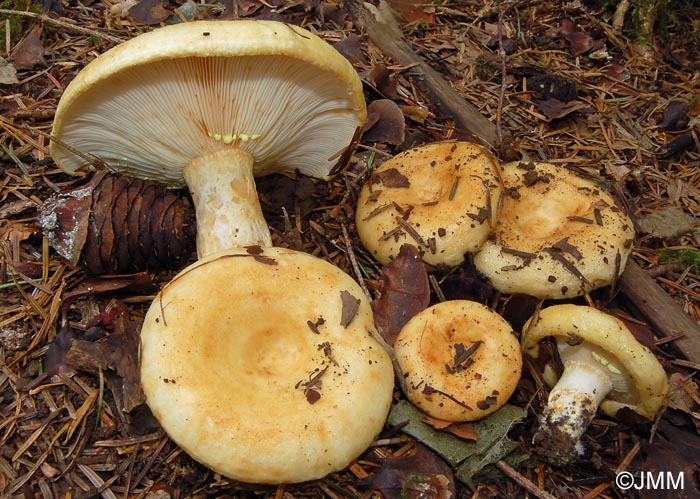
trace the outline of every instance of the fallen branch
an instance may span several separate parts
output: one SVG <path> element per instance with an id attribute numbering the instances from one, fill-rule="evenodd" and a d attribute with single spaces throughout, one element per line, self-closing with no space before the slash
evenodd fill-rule
<path id="1" fill-rule="evenodd" d="M 401 31 L 389 5 L 383 0 L 377 6 L 358 0 L 345 0 L 344 5 L 356 23 L 363 26 L 371 41 L 385 54 L 403 66 L 411 66 L 418 74 L 415 80 L 416 85 L 429 96 L 441 113 L 451 117 L 459 129 L 468 134 L 473 141 L 494 148 L 496 144 L 496 126 L 482 115 L 461 96 L 445 79 L 410 48 L 403 38 Z"/>
<path id="2" fill-rule="evenodd" d="M 617 284 L 622 293 L 628 298 L 632 305 L 654 328 L 658 335 L 667 338 L 675 337 L 676 339 L 670 342 L 671 346 L 687 360 L 700 365 L 700 327 L 656 282 L 644 269 L 630 259 L 627 264 L 625 269 Z"/>
<path id="3" fill-rule="evenodd" d="M 42 23 L 74 32 L 99 38 L 115 43 L 120 43 L 125 40 L 111 35 L 97 30 L 89 29 L 61 19 L 55 19 L 45 14 L 37 13 L 33 12 L 4 9 L 0 9 L 0 15 L 28 17 L 39 20 Z"/>

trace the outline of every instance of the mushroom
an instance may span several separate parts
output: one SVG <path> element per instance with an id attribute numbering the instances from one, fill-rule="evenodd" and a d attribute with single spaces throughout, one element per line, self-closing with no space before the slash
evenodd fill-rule
<path id="1" fill-rule="evenodd" d="M 250 245 L 271 246 L 271 237 L 257 198 L 254 176 L 298 170 L 305 175 L 327 178 L 367 116 L 361 82 L 352 65 L 325 41 L 303 29 L 287 23 L 257 20 L 197 21 L 163 27 L 136 37 L 109 50 L 87 65 L 65 89 L 56 111 L 50 152 L 58 165 L 68 173 L 78 174 L 90 169 L 95 161 L 138 177 L 157 180 L 171 187 L 189 186 L 196 207 L 198 255 L 202 257 L 226 248 Z"/>
<path id="2" fill-rule="evenodd" d="M 526 323 L 523 329 L 522 346 L 523 352 L 535 358 L 539 357 L 539 342 L 548 337 L 554 338 L 563 369 L 558 379 L 551 369 L 545 372 L 544 380 L 551 388 L 547 405 L 539 419 L 539 426 L 533 441 L 543 456 L 553 463 L 566 464 L 581 458 L 585 451 L 581 438 L 599 408 L 613 418 L 621 408 L 628 408 L 647 418 L 653 418 L 662 407 L 668 390 L 668 382 L 664 369 L 650 350 L 639 343 L 621 320 L 592 307 L 570 304 L 560 304 L 543 309 Z"/>
<path id="3" fill-rule="evenodd" d="M 146 315 L 141 333 L 141 380 L 149 406 L 169 436 L 192 457 L 225 476 L 252 483 L 290 483 L 316 479 L 343 468 L 362 453 L 378 435 L 384 425 L 392 399 L 394 383 L 393 365 L 386 351 L 375 341 L 372 311 L 358 284 L 334 265 L 307 254 L 284 248 L 238 248 L 204 258 L 187 268 L 163 288 Z"/>
<path id="4" fill-rule="evenodd" d="M 482 146 L 466 142 L 439 142 L 425 145 L 405 151 L 386 161 L 373 172 L 363 187 L 358 200 L 356 212 L 357 231 L 363 244 L 380 263 L 386 264 L 397 255 L 401 246 L 407 242 L 418 247 L 425 262 L 434 265 L 456 265 L 463 261 L 465 253 L 476 251 L 486 239 L 497 217 L 497 208 L 501 190 L 499 180 L 499 164 Z"/>
<path id="5" fill-rule="evenodd" d="M 496 313 L 480 303 L 464 300 L 452 300 L 439 303 L 427 308 L 411 318 L 398 334 L 394 346 L 395 357 L 405 378 L 408 399 L 428 415 L 446 421 L 474 421 L 493 413 L 507 401 L 517 386 L 521 375 L 522 359 L 519 342 L 507 321 Z"/>
<path id="6" fill-rule="evenodd" d="M 613 197 L 592 181 L 579 176 L 563 167 L 545 163 L 514 162 L 503 165 L 503 180 L 506 193 L 501 211 L 492 234 L 475 256 L 474 261 L 477 269 L 488 277 L 492 285 L 501 292 L 528 294 L 539 298 L 558 299 L 571 298 L 610 284 L 622 273 L 631 250 L 634 234 L 633 222 L 616 206 Z"/>

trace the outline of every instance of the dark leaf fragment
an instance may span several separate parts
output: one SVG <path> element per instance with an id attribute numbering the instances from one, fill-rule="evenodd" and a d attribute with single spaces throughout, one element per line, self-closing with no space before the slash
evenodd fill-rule
<path id="1" fill-rule="evenodd" d="M 379 99 L 370 103 L 367 108 L 367 119 L 364 126 L 363 142 L 372 143 L 386 143 L 394 145 L 399 145 L 403 143 L 405 139 L 405 121 L 404 116 L 400 108 L 394 101 L 387 99 Z"/>
<path id="2" fill-rule="evenodd" d="M 346 327 L 351 323 L 355 316 L 358 310 L 361 303 L 361 300 L 355 297 L 350 293 L 346 290 L 342 290 L 341 293 L 342 310 L 341 315 L 341 326 Z"/>
<path id="3" fill-rule="evenodd" d="M 380 172 L 376 172 L 372 177 L 372 182 L 376 183 L 380 182 L 383 186 L 391 188 L 408 188 L 410 184 L 409 180 L 395 168 L 389 168 L 391 169 L 384 170 Z"/>
<path id="4" fill-rule="evenodd" d="M 172 14 L 169 10 L 165 9 L 165 5 L 167 5 L 167 0 L 140 0 L 137 4 L 130 8 L 129 13 L 134 19 L 136 21 L 143 24 L 152 25 L 158 24 L 168 18 Z"/>
<path id="5" fill-rule="evenodd" d="M 383 458 L 380 470 L 375 474 L 357 481 L 356 486 L 361 490 L 379 490 L 386 499 L 450 499 L 456 497 L 455 481 L 451 467 L 422 444 L 417 443 L 413 454 L 406 456 Z"/>
<path id="6" fill-rule="evenodd" d="M 426 271 L 416 247 L 405 243 L 394 260 L 382 268 L 382 278 L 379 290 L 381 295 L 372 304 L 375 322 L 380 329 L 386 341 L 392 346 L 399 332 L 409 319 L 426 308 L 429 304 L 430 298 L 430 287 Z"/>
<path id="7" fill-rule="evenodd" d="M 139 180 L 123 175 L 108 174 L 103 171 L 97 173 L 84 185 L 56 195 L 45 202 L 40 209 L 39 223 L 51 246 L 74 266 L 81 260 L 90 274 L 120 274 L 138 272 L 155 267 L 178 268 L 188 261 L 194 251 L 196 227 L 194 210 L 187 199 L 180 197 L 156 182 Z"/>

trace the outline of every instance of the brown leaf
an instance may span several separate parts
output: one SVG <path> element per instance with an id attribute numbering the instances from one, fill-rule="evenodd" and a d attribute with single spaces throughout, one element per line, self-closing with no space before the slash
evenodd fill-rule
<path id="1" fill-rule="evenodd" d="M 697 382 L 680 373 L 674 373 L 669 376 L 669 384 L 670 388 L 669 392 L 668 407 L 684 412 L 692 418 L 694 415 L 700 414 L 700 387 Z M 700 418 L 693 418 L 696 425 L 700 425 Z"/>
<path id="2" fill-rule="evenodd" d="M 423 421 L 427 424 L 438 430 L 445 431 L 466 440 L 472 440 L 476 441 L 478 436 L 475 424 L 471 422 L 462 422 L 464 423 L 446 421 L 430 417 L 426 415 Z"/>
<path id="3" fill-rule="evenodd" d="M 683 129 L 688 125 L 689 119 L 688 114 L 690 107 L 688 103 L 681 101 L 674 100 L 674 101 L 669 102 L 664 112 L 662 121 L 659 125 L 660 128 L 665 131 L 678 131 Z"/>
<path id="4" fill-rule="evenodd" d="M 653 212 L 637 220 L 640 231 L 645 234 L 651 234 L 662 239 L 666 239 L 673 240 L 685 234 L 690 233 L 693 229 L 688 216 L 684 211 L 676 207 L 668 207 Z"/>
<path id="5" fill-rule="evenodd" d="M 409 23 L 417 23 L 421 22 L 434 23 L 434 8 L 428 3 L 415 0 L 387 0 L 390 6 Z"/>
<path id="6" fill-rule="evenodd" d="M 417 248 L 409 244 L 404 244 L 400 249 L 398 256 L 391 262 L 382 268 L 382 280 L 379 288 L 380 297 L 372 303 L 376 325 L 380 328 L 385 339 L 391 346 L 395 341 L 396 337 L 401 329 L 412 317 L 426 308 L 430 301 L 430 288 L 426 270 L 421 260 Z"/>
<path id="7" fill-rule="evenodd" d="M 593 40 L 591 36 L 581 31 L 571 19 L 566 18 L 561 21 L 561 30 L 565 38 L 570 43 L 570 52 L 575 56 L 585 53 L 593 47 Z"/>
<path id="8" fill-rule="evenodd" d="M 385 65 L 379 63 L 375 65 L 367 76 L 367 79 L 384 98 L 391 99 L 397 99 L 398 97 L 397 85 L 392 73 Z"/>
<path id="9" fill-rule="evenodd" d="M 640 472 L 645 474 L 652 479 L 664 478 L 664 487 L 656 486 L 636 487 L 639 499 L 700 499 L 700 485 L 697 480 L 700 473 L 700 466 L 697 459 L 700 454 L 700 435 L 683 427 L 678 427 L 669 422 L 666 418 L 662 418 L 657 428 L 653 442 L 642 440 L 642 448 L 640 455 L 643 460 L 640 466 Z M 681 478 L 683 487 L 679 487 Z"/>
<path id="10" fill-rule="evenodd" d="M 533 99 L 533 101 L 541 112 L 550 120 L 561 118 L 576 111 L 582 110 L 590 108 L 590 106 L 584 102 L 577 100 L 573 100 L 569 102 L 563 102 L 557 99 L 551 98 L 553 99 L 538 100 Z"/>
<path id="11" fill-rule="evenodd" d="M 168 18 L 172 13 L 164 8 L 167 4 L 167 0 L 142 0 L 129 9 L 129 13 L 137 22 L 149 25 L 158 24 Z"/>
<path id="12" fill-rule="evenodd" d="M 99 316 L 110 323 L 102 324 L 113 331 L 96 341 L 75 338 L 69 328 L 62 329 L 48 348 L 44 364 L 46 375 L 50 375 L 78 370 L 88 372 L 96 375 L 102 372 L 120 410 L 128 412 L 146 401 L 141 386 L 138 356 L 140 323 L 120 315 L 114 317 L 109 314 Z M 33 384 L 41 382 L 42 377 Z"/>
<path id="13" fill-rule="evenodd" d="M 379 142 L 399 145 L 403 143 L 405 139 L 405 120 L 402 112 L 398 105 L 393 101 L 388 99 L 379 99 L 370 103 L 367 107 L 367 120 L 364 127 L 363 141 L 373 143 Z"/>
<path id="14" fill-rule="evenodd" d="M 333 45 L 335 49 L 339 52 L 350 62 L 354 65 L 363 66 L 367 65 L 369 63 L 362 49 L 362 39 L 359 35 L 351 34 L 341 41 Z"/>
<path id="15" fill-rule="evenodd" d="M 12 52 L 13 63 L 16 68 L 23 69 L 31 69 L 37 65 L 46 66 L 47 64 L 44 55 L 45 50 L 41 41 L 41 28 L 35 25 L 31 30 L 16 46 Z"/>
<path id="16" fill-rule="evenodd" d="M 380 182 L 383 186 L 391 188 L 408 188 L 410 185 L 408 178 L 402 174 L 395 168 L 392 168 L 378 172 L 373 175 L 372 182 Z"/>
<path id="17" fill-rule="evenodd" d="M 359 308 L 361 301 L 346 290 L 342 290 L 341 293 L 342 310 L 341 313 L 341 326 L 346 327 L 351 323 L 355 316 Z"/>
<path id="18" fill-rule="evenodd" d="M 428 108 L 417 105 L 398 105 L 405 117 L 417 123 L 423 124 L 428 117 L 431 117 L 431 113 Z"/>
<path id="19" fill-rule="evenodd" d="M 388 457 L 382 460 L 380 471 L 375 474 L 359 480 L 355 485 L 362 490 L 379 490 L 386 499 L 452 499 L 456 497 L 456 489 L 454 477 L 451 467 L 422 444 L 417 443 L 413 454 L 407 456 L 393 457 Z"/>

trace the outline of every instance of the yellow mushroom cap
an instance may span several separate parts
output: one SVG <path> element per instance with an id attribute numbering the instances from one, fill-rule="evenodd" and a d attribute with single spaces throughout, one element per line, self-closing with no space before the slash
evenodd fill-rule
<path id="1" fill-rule="evenodd" d="M 386 161 L 374 171 L 363 187 L 357 203 L 356 220 L 357 231 L 363 244 L 379 262 L 386 264 L 397 255 L 401 246 L 408 243 L 418 247 L 424 261 L 434 265 L 452 265 L 462 263 L 465 253 L 476 251 L 486 239 L 497 216 L 497 207 L 501 191 L 498 179 L 498 163 L 481 145 L 465 142 L 442 142 L 425 145 L 405 151 Z"/>
<path id="2" fill-rule="evenodd" d="M 508 322 L 495 312 L 476 302 L 461 300 L 452 300 L 433 305 L 411 318 L 400 332 L 394 345 L 395 355 L 406 381 L 409 400 L 430 416 L 447 421 L 471 421 L 481 419 L 501 407 L 513 393 L 521 376 L 522 358 L 519 343 Z"/>
<path id="3" fill-rule="evenodd" d="M 561 299 L 579 296 L 594 289 L 611 284 L 624 268 L 634 240 L 634 230 L 631 220 L 616 205 L 611 195 L 591 181 L 577 175 L 563 167 L 545 163 L 514 162 L 504 165 L 503 178 L 506 194 L 500 214 L 492 235 L 475 256 L 475 264 L 478 270 L 487 276 L 493 286 L 501 292 L 528 294 L 540 298 Z"/>
<path id="4" fill-rule="evenodd" d="M 256 20 L 204 20 L 165 26 L 135 37 L 102 54 L 83 69 L 64 91 L 56 111 L 51 148 L 52 157 L 64 171 L 75 174 L 89 169 L 89 156 L 100 159 L 113 169 L 144 178 L 155 179 L 174 187 L 184 186 L 182 171 L 193 159 L 238 147 L 255 158 L 255 175 L 298 170 L 313 177 L 326 177 L 365 120 L 366 112 L 362 83 L 353 66 L 328 43 L 305 29 L 283 22 Z"/>
<path id="5" fill-rule="evenodd" d="M 371 335 L 374 325 L 370 304 L 355 281 L 331 264 L 304 253 L 275 248 L 243 248 L 211 255 L 185 269 L 161 291 L 147 313 L 141 335 L 141 378 L 148 405 L 168 435 L 192 457 L 226 477 L 253 483 L 290 483 L 316 479 L 346 467 L 367 448 L 383 428 L 393 395 L 394 377 L 390 357 Z"/>
<path id="6" fill-rule="evenodd" d="M 629 378 L 629 390 L 625 393 L 613 389 L 601 403 L 600 407 L 603 412 L 612 417 L 623 407 L 627 407 L 648 418 L 653 418 L 663 405 L 668 389 L 668 379 L 663 367 L 649 349 L 639 343 L 623 322 L 613 316 L 591 307 L 571 304 L 562 304 L 549 307 L 540 311 L 536 320 L 530 319 L 523 328 L 522 346 L 523 352 L 537 359 L 539 342 L 546 337 L 553 337 L 576 344 L 584 341 L 600 349 L 605 362 L 612 362 L 614 372 L 621 371 Z M 550 385 L 556 384 L 556 379 L 546 379 Z"/>

